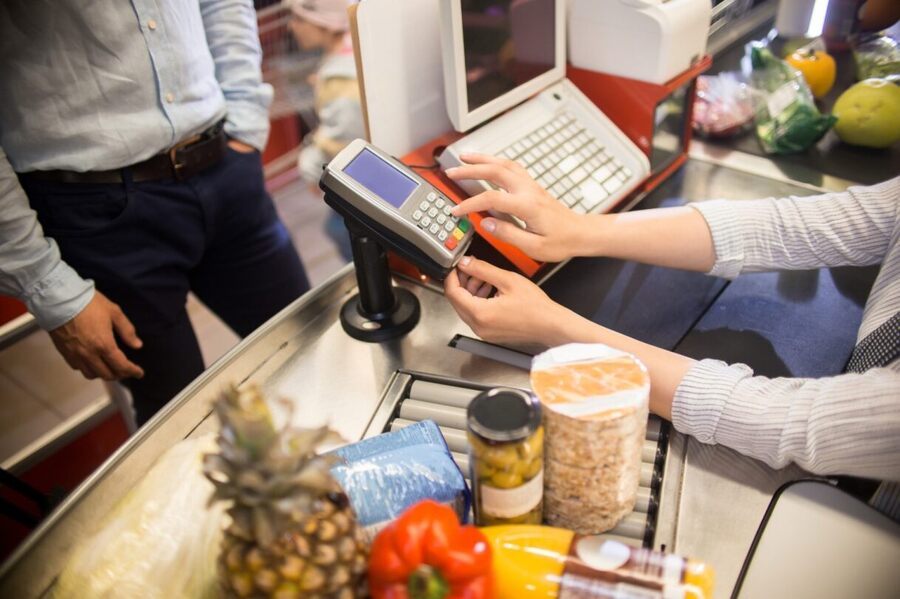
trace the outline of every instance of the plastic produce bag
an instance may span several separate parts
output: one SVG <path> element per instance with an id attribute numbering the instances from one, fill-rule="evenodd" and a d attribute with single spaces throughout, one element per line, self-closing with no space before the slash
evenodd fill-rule
<path id="1" fill-rule="evenodd" d="M 751 42 L 747 47 L 751 68 L 751 81 L 754 87 L 765 94 L 765 100 L 759 103 L 755 117 L 756 130 L 759 141 L 766 153 L 783 154 L 804 151 L 820 140 L 836 121 L 836 117 L 821 114 L 815 105 L 813 97 L 801 73 L 776 56 L 760 42 Z"/>
<path id="2" fill-rule="evenodd" d="M 748 128 L 754 117 L 755 107 L 753 91 L 739 73 L 726 72 L 713 76 L 699 76 L 697 82 L 697 94 L 693 114 L 693 126 L 698 133 L 710 137 L 729 137 L 739 134 Z"/>
<path id="3" fill-rule="evenodd" d="M 853 54 L 856 67 L 856 78 L 861 81 L 871 78 L 885 78 L 895 75 L 900 75 L 900 44 L 892 37 L 888 35 L 873 35 L 861 39 L 853 46 Z"/>
<path id="4" fill-rule="evenodd" d="M 202 455 L 215 450 L 215 438 L 210 435 L 180 442 L 167 451 L 153 466 L 143 479 L 102 519 L 96 534 L 79 544 L 60 576 L 52 592 L 54 598 L 99 598 L 186 599 L 220 597 L 220 591 L 216 576 L 216 566 L 225 515 L 223 502 L 210 507 L 207 503 L 213 491 L 212 485 L 202 473 Z"/>
<path id="5" fill-rule="evenodd" d="M 463 475 L 454 461 L 439 429 L 433 421 L 423 421 L 393 432 L 384 434 L 334 450 L 344 461 L 332 467 L 331 472 L 344 489 L 369 540 L 384 526 L 404 512 L 406 508 L 423 499 L 430 499 L 450 505 L 465 524 L 471 500 Z"/>

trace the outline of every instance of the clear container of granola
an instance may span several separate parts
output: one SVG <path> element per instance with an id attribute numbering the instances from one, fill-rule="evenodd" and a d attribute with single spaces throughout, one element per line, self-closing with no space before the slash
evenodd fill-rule
<path id="1" fill-rule="evenodd" d="M 632 355 L 601 344 L 570 344 L 551 349 L 535 357 L 532 364 L 531 386 L 542 405 L 545 430 L 544 454 L 544 519 L 549 524 L 587 534 L 608 531 L 633 510 L 640 477 L 641 451 L 646 432 L 650 381 L 645 366 Z"/>

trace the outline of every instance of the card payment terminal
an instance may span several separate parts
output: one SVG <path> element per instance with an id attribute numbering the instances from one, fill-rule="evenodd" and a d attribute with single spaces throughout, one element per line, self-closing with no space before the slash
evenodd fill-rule
<path id="1" fill-rule="evenodd" d="M 357 221 L 376 235 L 385 246 L 416 265 L 422 272 L 435 279 L 443 280 L 465 253 L 474 235 L 473 227 L 467 219 L 454 217 L 449 212 L 455 203 L 408 167 L 362 139 L 356 139 L 343 149 L 325 168 L 320 185 L 326 193 L 326 202 L 345 217 Z"/>

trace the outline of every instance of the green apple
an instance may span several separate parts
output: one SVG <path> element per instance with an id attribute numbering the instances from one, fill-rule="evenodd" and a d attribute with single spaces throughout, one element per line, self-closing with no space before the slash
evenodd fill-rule
<path id="1" fill-rule="evenodd" d="M 845 143 L 876 148 L 885 148 L 900 140 L 900 87 L 885 79 L 872 78 L 860 82 L 847 89 L 838 99 L 833 108 L 833 115 L 839 119 L 834 127 L 836 133 Z"/>

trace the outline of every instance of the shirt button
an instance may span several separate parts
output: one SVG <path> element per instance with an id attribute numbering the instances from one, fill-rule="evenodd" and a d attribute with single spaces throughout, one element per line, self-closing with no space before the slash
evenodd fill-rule
<path id="1" fill-rule="evenodd" d="M 171 103 L 173 103 L 175 98 L 173 93 L 169 92 L 170 93 L 166 93 L 165 98 L 166 102 Z"/>
<path id="2" fill-rule="evenodd" d="M 149 19 L 147 23 L 147 27 L 151 30 L 156 30 L 157 26 L 157 22 L 153 19 Z"/>

